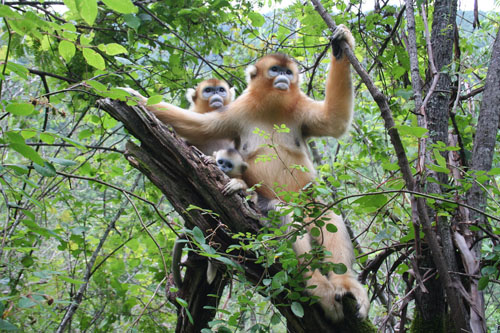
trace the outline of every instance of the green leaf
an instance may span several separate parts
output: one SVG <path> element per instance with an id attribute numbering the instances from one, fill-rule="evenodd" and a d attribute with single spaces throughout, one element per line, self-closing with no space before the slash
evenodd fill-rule
<path id="1" fill-rule="evenodd" d="M 0 330 L 11 331 L 15 331 L 20 330 L 17 327 L 5 320 L 1 319 L 0 320 Z"/>
<path id="2" fill-rule="evenodd" d="M 21 260 L 22 265 L 25 267 L 29 267 L 33 265 L 34 263 L 34 262 L 33 258 L 29 255 L 27 253 Z"/>
<path id="3" fill-rule="evenodd" d="M 105 114 L 102 118 L 102 122 L 104 130 L 105 129 L 111 129 L 116 126 L 116 124 L 119 122 L 114 118 L 109 115 L 110 114 Z"/>
<path id="4" fill-rule="evenodd" d="M 97 81 L 93 80 L 89 80 L 85 82 L 90 85 L 90 86 L 98 91 L 107 91 L 107 86 Z"/>
<path id="5" fill-rule="evenodd" d="M 92 49 L 88 48 L 83 48 L 82 52 L 85 59 L 88 64 L 98 69 L 103 70 L 105 69 L 105 62 L 101 55 Z"/>
<path id="6" fill-rule="evenodd" d="M 33 301 L 29 298 L 23 296 L 19 299 L 18 306 L 21 308 L 29 308 L 37 305 L 37 303 Z"/>
<path id="7" fill-rule="evenodd" d="M 34 149 L 27 145 L 22 143 L 10 143 L 9 146 L 10 147 L 25 157 L 32 161 L 41 166 L 43 166 L 45 162 L 41 157 Z"/>
<path id="8" fill-rule="evenodd" d="M 22 19 L 22 16 L 18 13 L 12 10 L 7 6 L 2 4 L 1 6 L 0 4 L 0 17 L 16 19 Z"/>
<path id="9" fill-rule="evenodd" d="M 280 323 L 281 319 L 281 317 L 278 313 L 274 313 L 271 318 L 271 323 L 272 325 L 276 325 Z"/>
<path id="10" fill-rule="evenodd" d="M 57 138 L 53 135 L 55 134 L 49 133 L 44 132 L 40 134 L 40 140 L 48 144 L 53 144 L 55 142 L 55 138 Z"/>
<path id="11" fill-rule="evenodd" d="M 37 132 L 35 130 L 29 129 L 31 130 L 22 130 L 21 132 L 21 136 L 26 140 L 32 138 L 37 135 Z"/>
<path id="12" fill-rule="evenodd" d="M 78 135 L 78 139 L 81 140 L 82 140 L 89 137 L 93 135 L 93 132 L 89 129 L 84 129 L 86 130 L 82 130 Z"/>
<path id="13" fill-rule="evenodd" d="M 124 15 L 123 16 L 123 20 L 124 18 L 126 24 L 130 27 L 134 29 L 135 29 L 139 28 L 141 24 L 141 20 L 136 16 L 132 14 L 126 14 Z"/>
<path id="14" fill-rule="evenodd" d="M 425 132 L 426 134 L 428 130 L 424 128 L 416 126 L 398 125 L 400 126 L 396 126 L 401 136 L 408 135 L 414 136 L 418 138 L 424 137 Z"/>
<path id="15" fill-rule="evenodd" d="M 68 62 L 72 59 L 76 51 L 76 48 L 74 44 L 68 41 L 64 40 L 62 40 L 59 44 L 58 49 L 59 53 L 67 63 Z"/>
<path id="16" fill-rule="evenodd" d="M 240 268 L 240 266 L 232 260 L 226 257 L 220 256 L 215 257 L 215 259 L 229 266 L 236 268 Z"/>
<path id="17" fill-rule="evenodd" d="M 310 230 L 310 234 L 314 237 L 319 237 L 321 233 L 320 234 L 320 229 L 316 227 L 314 227 Z"/>
<path id="18" fill-rule="evenodd" d="M 193 324 L 194 322 L 192 317 L 188 309 L 188 303 L 184 300 L 178 297 L 176 297 L 176 299 L 177 303 L 183 307 L 186 311 L 186 313 L 188 316 L 189 321 Z"/>
<path id="19" fill-rule="evenodd" d="M 48 160 L 54 163 L 64 166 L 72 166 L 77 164 L 77 162 L 73 160 L 69 160 L 60 158 L 48 158 Z"/>
<path id="20" fill-rule="evenodd" d="M 78 280 L 64 276 L 59 276 L 60 279 L 66 282 L 73 284 L 80 285 L 85 283 L 85 281 L 79 280 Z"/>
<path id="21" fill-rule="evenodd" d="M 28 173 L 29 171 L 29 170 L 26 166 L 22 165 L 3 165 L 7 168 L 12 170 L 18 175 L 24 175 Z"/>
<path id="22" fill-rule="evenodd" d="M 60 136 L 61 139 L 82 150 L 86 150 L 86 149 L 85 145 L 81 143 L 76 140 L 66 137 Z"/>
<path id="23" fill-rule="evenodd" d="M 147 101 L 147 105 L 152 105 L 157 104 L 161 102 L 163 98 L 161 95 L 157 95 L 150 97 Z"/>
<path id="24" fill-rule="evenodd" d="M 205 244 L 205 238 L 203 233 L 199 227 L 195 226 L 192 231 L 193 231 L 193 236 L 197 243 L 198 242 L 200 244 Z"/>
<path id="25" fill-rule="evenodd" d="M 498 271 L 496 267 L 494 266 L 486 266 L 481 269 L 481 273 L 484 275 L 492 275 L 497 274 Z"/>
<path id="26" fill-rule="evenodd" d="M 443 168 L 447 168 L 446 163 L 446 161 L 444 157 L 443 157 L 438 149 L 434 149 L 433 152 L 434 157 L 438 165 Z"/>
<path id="27" fill-rule="evenodd" d="M 333 272 L 340 275 L 343 274 L 345 274 L 347 272 L 347 268 L 344 264 L 340 263 L 336 264 L 333 264 Z"/>
<path id="28" fill-rule="evenodd" d="M 385 195 L 381 194 L 377 194 L 373 195 L 366 195 L 354 201 L 354 203 L 356 203 L 360 205 L 360 206 L 371 207 L 379 208 L 386 204 L 387 202 L 387 198 Z"/>
<path id="29" fill-rule="evenodd" d="M 5 132 L 6 137 L 10 143 L 16 143 L 25 144 L 25 140 L 23 136 L 20 134 L 16 132 L 11 131 Z"/>
<path id="30" fill-rule="evenodd" d="M 29 70 L 25 67 L 19 64 L 11 62 L 8 62 L 6 66 L 8 70 L 15 73 L 22 78 L 26 80 L 27 79 L 28 79 Z M 1 14 L 0 16 L 1 18 Z"/>
<path id="31" fill-rule="evenodd" d="M 264 25 L 265 21 L 265 18 L 259 13 L 255 12 L 251 12 L 248 14 L 248 18 L 252 21 L 252 25 L 256 27 L 260 27 Z"/>
<path id="32" fill-rule="evenodd" d="M 447 174 L 451 172 L 450 171 L 448 168 L 436 165 L 426 165 L 429 169 L 433 170 L 433 171 Z"/>
<path id="33" fill-rule="evenodd" d="M 103 3 L 113 10 L 119 13 L 126 14 L 137 13 L 137 9 L 130 0 L 103 0 Z"/>
<path id="34" fill-rule="evenodd" d="M 34 112 L 34 108 L 33 104 L 27 103 L 12 103 L 8 105 L 7 104 L 6 111 L 14 115 L 21 116 L 25 116 L 29 115 Z"/>
<path id="35" fill-rule="evenodd" d="M 478 290 L 484 290 L 487 286 L 489 282 L 489 277 L 487 276 L 483 276 L 479 279 L 478 284 Z"/>
<path id="36" fill-rule="evenodd" d="M 488 174 L 493 176 L 498 175 L 500 175 L 500 168 L 492 168 L 488 173 Z"/>
<path id="37" fill-rule="evenodd" d="M 303 308 L 301 304 L 297 302 L 292 302 L 291 309 L 295 316 L 302 318 L 304 314 L 304 312 Z"/>
<path id="38" fill-rule="evenodd" d="M 43 176 L 48 177 L 53 177 L 57 175 L 56 171 L 54 167 L 51 163 L 46 162 L 45 161 L 43 166 L 37 165 L 39 164 L 34 164 L 34 169 Z"/>
<path id="39" fill-rule="evenodd" d="M 92 26 L 97 16 L 98 10 L 97 4 L 97 0 L 75 0 L 76 5 L 79 13 L 80 15 L 85 21 L 89 26 Z"/>
<path id="40" fill-rule="evenodd" d="M 176 300 L 178 304 L 185 308 L 189 307 L 188 306 L 188 303 L 184 300 L 178 297 L 176 297 Z"/>
<path id="41" fill-rule="evenodd" d="M 399 165 L 396 163 L 385 162 L 380 165 L 384 168 L 384 169 L 390 171 L 394 171 L 399 169 Z"/>
<path id="42" fill-rule="evenodd" d="M 329 222 L 326 226 L 327 231 L 332 233 L 336 233 L 338 229 L 337 228 L 334 224 L 330 223 Z"/>
<path id="43" fill-rule="evenodd" d="M 107 54 L 113 56 L 115 55 L 125 53 L 123 54 L 128 54 L 128 52 L 126 48 L 119 44 L 115 43 L 112 43 L 104 45 L 104 50 L 106 53 Z"/>

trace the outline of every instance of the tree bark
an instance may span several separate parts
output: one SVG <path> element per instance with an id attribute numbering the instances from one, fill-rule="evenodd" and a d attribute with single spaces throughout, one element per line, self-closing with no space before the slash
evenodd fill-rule
<path id="1" fill-rule="evenodd" d="M 261 215 L 244 198 L 240 192 L 230 196 L 225 196 L 220 192 L 228 178 L 213 164 L 204 164 L 201 153 L 191 148 L 170 129 L 156 119 L 156 117 L 143 108 L 129 106 L 122 102 L 105 99 L 99 101 L 99 105 L 112 116 L 123 123 L 129 132 L 141 141 L 141 147 L 128 143 L 125 154 L 128 161 L 147 176 L 167 197 L 175 209 L 184 218 L 187 229 L 197 225 L 206 235 L 210 234 L 211 242 L 218 244 L 218 251 L 223 254 L 230 245 L 239 243 L 230 235 L 240 232 L 249 232 L 255 234 L 259 232 Z M 287 327 L 290 332 L 375 332 L 373 325 L 367 320 L 359 320 L 356 316 L 356 305 L 354 300 L 348 297 L 343 298 L 345 319 L 342 323 L 334 324 L 328 321 L 319 304 L 301 303 L 304 310 L 304 317 L 297 317 L 291 310 L 291 302 L 284 291 L 270 299 L 287 321 Z M 237 263 L 243 268 L 247 280 L 256 285 L 261 283 L 262 277 L 268 274 L 272 276 L 282 269 L 277 263 L 266 269 L 262 266 L 254 263 L 255 255 L 250 252 L 239 253 L 241 260 Z M 190 292 L 183 295 L 191 308 L 202 309 L 204 304 L 207 304 L 208 291 L 199 290 L 202 281 L 198 278 L 196 286 L 191 286 Z M 191 205 L 216 212 L 217 216 L 203 212 L 198 209 L 186 210 Z M 185 332 L 194 332 L 193 325 L 189 326 L 189 320 L 181 317 L 186 326 Z M 192 317 L 195 322 L 202 321 L 197 327 L 206 326 L 209 320 Z M 197 272 L 204 272 L 204 266 Z M 188 280 L 184 285 L 189 285 Z"/>

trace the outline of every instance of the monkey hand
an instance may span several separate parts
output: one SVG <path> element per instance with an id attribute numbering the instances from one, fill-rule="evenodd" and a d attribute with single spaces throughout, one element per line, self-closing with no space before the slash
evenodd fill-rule
<path id="1" fill-rule="evenodd" d="M 136 100 L 140 103 L 142 104 L 146 104 L 147 100 L 147 98 L 143 96 L 137 91 L 131 88 L 127 87 L 119 87 L 117 88 L 125 91 L 129 93 L 132 98 Z"/>
<path id="2" fill-rule="evenodd" d="M 343 54 L 342 49 L 340 46 L 340 42 L 344 39 L 353 50 L 355 46 L 355 42 L 351 32 L 345 25 L 341 24 L 336 27 L 336 29 L 331 37 L 330 36 L 332 47 L 333 54 L 337 60 L 338 59 L 342 58 Z"/>
<path id="3" fill-rule="evenodd" d="M 204 164 L 208 165 L 211 164 L 216 164 L 216 161 L 214 156 L 210 155 L 205 155 L 202 157 Z"/>
<path id="4" fill-rule="evenodd" d="M 236 178 L 232 178 L 225 186 L 222 191 L 223 196 L 224 195 L 230 195 L 240 190 L 245 189 L 247 188 L 246 184 L 240 179 Z"/>

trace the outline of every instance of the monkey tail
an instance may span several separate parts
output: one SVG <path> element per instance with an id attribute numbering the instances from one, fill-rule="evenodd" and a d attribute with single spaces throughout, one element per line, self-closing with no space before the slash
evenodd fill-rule
<path id="1" fill-rule="evenodd" d="M 181 274 L 181 266 L 180 268 L 182 252 L 185 245 L 185 240 L 187 240 L 187 236 L 183 233 L 178 238 L 175 242 L 173 249 L 172 258 L 172 264 L 171 268 L 175 285 L 180 289 L 183 282 Z"/>

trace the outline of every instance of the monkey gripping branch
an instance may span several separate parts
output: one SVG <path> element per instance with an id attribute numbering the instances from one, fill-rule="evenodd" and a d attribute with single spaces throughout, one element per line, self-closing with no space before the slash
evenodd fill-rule
<path id="1" fill-rule="evenodd" d="M 196 226 L 206 234 L 211 233 L 211 242 L 218 245 L 218 252 L 223 253 L 230 246 L 239 242 L 230 236 L 239 232 L 257 234 L 261 226 L 259 220 L 262 216 L 238 193 L 225 197 L 220 190 L 227 181 L 226 177 L 215 165 L 205 164 L 204 160 L 196 150 L 191 148 L 168 127 L 159 121 L 153 114 L 141 107 L 130 106 L 122 102 L 105 99 L 99 101 L 100 107 L 122 123 L 133 136 L 140 140 L 141 146 L 128 142 L 125 156 L 129 163 L 148 177 L 165 195 L 176 210 L 184 219 L 186 228 L 191 229 Z M 302 303 L 303 317 L 296 316 L 290 306 L 292 302 L 287 296 L 285 291 L 270 299 L 286 320 L 288 331 L 293 332 L 375 332 L 373 325 L 367 320 L 359 320 L 356 316 L 356 308 L 355 301 L 347 296 L 343 300 L 345 317 L 344 321 L 334 324 L 327 320 L 320 306 L 316 304 Z M 191 279 L 188 283 L 183 283 L 178 295 L 187 302 L 189 311 L 187 316 L 185 309 L 174 302 L 178 309 L 177 332 L 200 332 L 215 315 L 215 311 L 204 309 L 206 305 L 217 307 L 217 301 L 210 294 L 221 294 L 223 288 L 211 288 L 207 286 L 205 275 L 206 267 L 206 264 L 187 268 L 189 272 L 185 277 Z M 267 268 L 255 263 L 256 255 L 249 252 L 239 253 L 241 259 L 238 263 L 249 282 L 256 285 L 261 283 L 265 274 L 272 276 L 281 270 L 279 265 L 275 264 Z M 223 286 L 227 277 L 219 273 L 213 285 Z M 191 205 L 217 213 L 217 218 L 198 209 L 188 209 Z M 192 323 L 188 318 L 192 315 Z"/>

